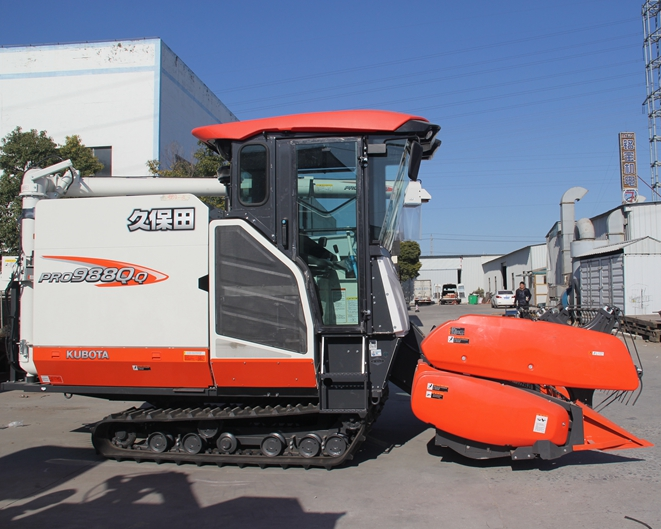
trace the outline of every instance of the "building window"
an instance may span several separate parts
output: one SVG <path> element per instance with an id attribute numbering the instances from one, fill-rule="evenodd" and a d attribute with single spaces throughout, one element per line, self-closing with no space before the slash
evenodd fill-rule
<path id="1" fill-rule="evenodd" d="M 92 152 L 97 159 L 102 163 L 104 167 L 93 176 L 107 177 L 112 176 L 112 146 L 107 147 L 91 147 Z"/>

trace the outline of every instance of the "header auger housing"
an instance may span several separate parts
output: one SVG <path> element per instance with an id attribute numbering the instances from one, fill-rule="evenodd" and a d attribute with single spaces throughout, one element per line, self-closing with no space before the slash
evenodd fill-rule
<path id="1" fill-rule="evenodd" d="M 578 340 L 573 330 L 539 323 L 470 317 L 440 327 L 419 346 L 423 335 L 409 323 L 406 303 L 390 255 L 400 235 L 400 215 L 405 207 L 418 206 L 429 198 L 417 180 L 420 161 L 430 158 L 441 143 L 435 138 L 440 128 L 418 116 L 380 111 L 350 111 L 298 115 L 200 127 L 192 132 L 228 161 L 218 178 L 80 178 L 69 162 L 26 173 L 23 186 L 22 248 L 16 277 L 20 285 L 20 336 L 14 337 L 11 360 L 25 372 L 24 382 L 11 381 L 6 387 L 59 392 L 120 400 L 147 401 L 152 407 L 132 408 L 99 421 L 93 432 L 93 444 L 106 458 L 224 464 L 268 464 L 334 467 L 351 458 L 386 401 L 389 380 L 411 393 L 414 413 L 437 428 L 440 441 L 473 457 L 462 445 L 476 446 L 490 454 L 525 454 L 554 457 L 570 450 L 647 445 L 624 431 L 616 442 L 601 417 L 571 396 L 580 388 L 634 389 L 637 383 L 616 343 L 594 333 L 580 334 L 580 349 L 537 349 L 513 345 L 506 337 L 537 324 L 536 333 Z M 226 196 L 226 210 L 210 212 L 199 195 Z M 615 356 L 622 362 L 619 373 L 599 373 Z M 581 356 L 589 349 L 605 353 L 588 361 Z M 549 366 L 550 353 L 558 365 L 573 365 L 569 370 Z"/>
<path id="2" fill-rule="evenodd" d="M 514 318 L 470 315 L 440 325 L 421 343 L 425 360 L 419 364 L 412 393 L 412 408 L 417 417 L 437 427 L 436 444 L 447 446 L 467 456 L 480 459 L 507 456 L 517 459 L 538 457 L 552 459 L 573 451 L 596 449 L 615 449 L 647 447 L 652 445 L 622 429 L 592 409 L 592 395 L 595 389 L 614 391 L 636 391 L 639 386 L 639 374 L 624 344 L 612 335 L 574 327 Z"/>

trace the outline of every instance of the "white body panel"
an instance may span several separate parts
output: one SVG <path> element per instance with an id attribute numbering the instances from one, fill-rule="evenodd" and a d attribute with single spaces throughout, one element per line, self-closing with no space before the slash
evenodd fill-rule
<path id="1" fill-rule="evenodd" d="M 159 346 L 180 347 L 208 347 L 208 293 L 198 288 L 198 278 L 207 275 L 208 249 L 208 208 L 191 194 L 176 195 L 48 200 L 39 201 L 35 210 L 34 321 L 34 346 L 121 347 Z M 81 282 L 71 281 L 71 275 L 76 269 L 113 268 L 113 264 L 94 260 L 118 261 L 114 268 L 126 267 L 123 277 L 126 284 L 115 282 L 109 286 L 89 275 Z M 167 210 L 189 214 L 194 210 L 194 226 L 186 225 L 184 229 L 153 229 L 170 227 Z M 150 279 L 140 284 L 134 279 L 126 280 L 131 275 L 140 280 L 146 276 L 137 276 L 142 267 L 147 268 Z M 159 222 L 149 223 L 148 211 L 160 210 Z"/>
<path id="2" fill-rule="evenodd" d="M 215 227 L 236 226 L 244 230 L 251 236 L 254 243 L 259 245 L 287 268 L 295 279 L 297 286 L 305 321 L 307 347 L 305 351 L 294 352 L 283 349 L 233 337 L 221 335 L 216 332 L 214 324 L 217 318 L 216 309 L 216 302 L 214 298 L 210 298 L 209 314 L 210 326 L 212 330 L 210 349 L 210 359 L 274 359 L 281 358 L 314 359 L 314 327 L 310 310 L 310 304 L 306 290 L 304 276 L 300 269 L 255 229 L 244 221 L 233 219 L 214 220 L 209 226 L 210 240 L 213 241 Z M 215 265 L 216 251 L 215 244 L 211 242 L 212 251 L 209 252 L 209 287 L 211 292 L 217 292 L 216 278 L 213 269 Z M 256 298 L 262 297 L 266 302 L 279 294 L 275 291 L 271 292 L 268 286 L 253 285 L 246 291 L 252 291 L 252 296 Z M 252 323 L 256 328 L 260 325 L 260 321 L 256 318 Z"/>

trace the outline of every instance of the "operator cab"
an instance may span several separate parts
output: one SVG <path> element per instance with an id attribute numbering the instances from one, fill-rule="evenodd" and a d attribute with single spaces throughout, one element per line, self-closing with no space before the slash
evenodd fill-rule
<path id="1" fill-rule="evenodd" d="M 417 116 L 379 111 L 353 111 L 308 114 L 195 128 L 193 134 L 219 152 L 229 164 L 229 178 L 225 179 L 229 204 L 223 218 L 210 223 L 210 352 L 212 371 L 220 393 L 248 387 L 282 388 L 274 393 L 318 396 L 323 413 L 343 413 L 350 409 L 363 414 L 386 397 L 388 375 L 393 375 L 408 387 L 419 356 L 408 357 L 403 370 L 392 364 L 401 341 L 409 330 L 407 307 L 390 255 L 399 238 L 400 221 L 408 183 L 416 180 L 421 159 L 431 157 L 440 142 L 434 138 L 440 128 Z"/>
<path id="2" fill-rule="evenodd" d="M 349 111 L 298 115 L 202 127 L 194 130 L 194 135 L 218 152 L 230 163 L 227 217 L 246 220 L 293 261 L 303 262 L 314 282 L 318 323 L 325 327 L 352 327 L 364 332 L 371 309 L 368 301 L 371 288 L 367 280 L 370 257 L 380 256 L 383 249 L 390 253 L 397 238 L 407 184 L 416 178 L 421 159 L 430 158 L 440 142 L 434 139 L 439 128 L 416 116 L 380 111 Z"/>

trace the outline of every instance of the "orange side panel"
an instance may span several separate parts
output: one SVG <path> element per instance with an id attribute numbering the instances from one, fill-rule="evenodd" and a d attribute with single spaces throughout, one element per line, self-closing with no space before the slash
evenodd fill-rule
<path id="1" fill-rule="evenodd" d="M 211 363 L 214 377 L 219 387 L 271 387 L 275 388 L 298 387 L 312 388 L 316 387 L 316 374 L 313 359 L 288 359 L 213 359 Z"/>
<path id="2" fill-rule="evenodd" d="M 495 382 L 438 370 L 420 362 L 415 375 L 411 400 L 413 412 L 419 419 L 453 435 L 485 444 L 516 447 L 531 446 L 538 440 L 548 440 L 558 445 L 566 444 L 569 428 L 569 416 L 564 408 L 543 398 L 522 390 Z"/>
<path id="3" fill-rule="evenodd" d="M 42 383 L 58 385 L 133 387 L 148 387 L 199 388 L 213 386 L 209 365 L 209 354 L 207 349 L 195 348 L 119 348 L 41 347 L 34 346 L 34 360 Z"/>
<path id="4" fill-rule="evenodd" d="M 427 336 L 421 345 L 425 357 L 435 368 L 490 378 L 529 383 L 580 388 L 633 391 L 638 387 L 639 380 L 635 367 L 625 346 L 618 338 L 607 334 L 559 324 L 496 316 L 467 315 L 439 326 Z"/>
<path id="5" fill-rule="evenodd" d="M 572 448 L 576 451 L 597 449 L 602 450 L 624 449 L 633 448 L 652 447 L 653 444 L 643 439 L 638 438 L 590 408 L 579 402 L 575 402 L 583 409 L 584 419 L 584 433 L 585 443 L 582 445 L 577 445 Z"/>

